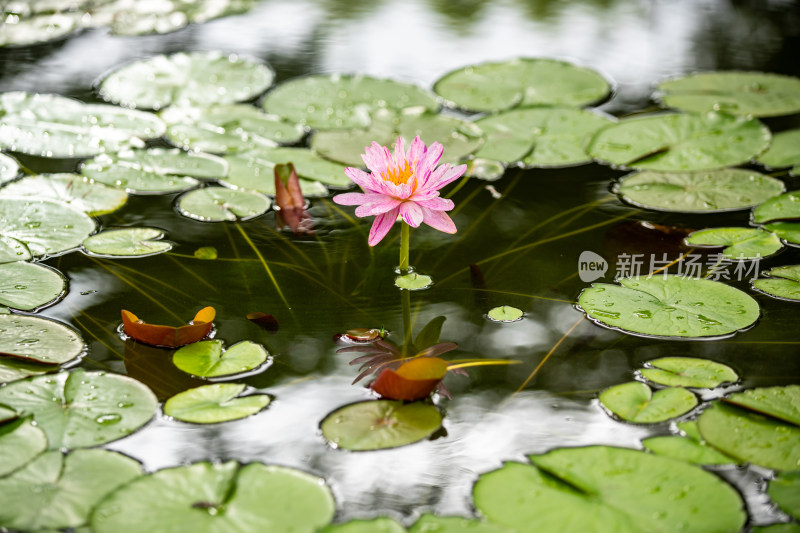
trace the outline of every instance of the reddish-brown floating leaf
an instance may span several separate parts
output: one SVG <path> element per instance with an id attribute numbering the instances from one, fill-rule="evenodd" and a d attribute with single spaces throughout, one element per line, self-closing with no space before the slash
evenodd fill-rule
<path id="1" fill-rule="evenodd" d="M 354 328 L 345 332 L 345 337 L 355 342 L 370 342 L 382 337 L 381 335 L 381 331 L 376 329 L 358 328 Z"/>
<path id="2" fill-rule="evenodd" d="M 297 173 L 292 163 L 276 165 L 274 170 L 276 194 L 275 203 L 279 210 L 276 215 L 276 220 L 281 226 L 286 225 L 297 235 L 309 235 L 314 233 L 312 220 L 305 208 L 306 201 L 302 193 Z"/>
<path id="3" fill-rule="evenodd" d="M 137 341 L 156 346 L 177 347 L 199 341 L 208 335 L 211 330 L 215 316 L 215 309 L 211 307 L 205 307 L 198 312 L 189 324 L 175 328 L 170 326 L 148 324 L 144 322 L 131 312 L 123 309 L 121 312 L 124 330 L 125 334 Z"/>
<path id="4" fill-rule="evenodd" d="M 394 370 L 389 368 L 384 369 L 372 385 L 373 390 L 382 396 L 389 399 L 411 401 L 419 400 L 428 397 L 444 377 L 447 371 L 447 362 L 439 358 L 433 357 L 421 357 L 410 360 Z"/>
<path id="5" fill-rule="evenodd" d="M 263 329 L 271 333 L 274 333 L 278 331 L 279 327 L 278 321 L 272 315 L 260 312 L 247 313 L 246 318 Z"/>

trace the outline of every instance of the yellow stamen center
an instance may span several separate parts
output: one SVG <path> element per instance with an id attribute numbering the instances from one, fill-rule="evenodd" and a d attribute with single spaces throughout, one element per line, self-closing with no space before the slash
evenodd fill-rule
<path id="1" fill-rule="evenodd" d="M 415 173 L 407 161 L 406 160 L 404 168 L 392 168 L 391 165 L 381 177 L 385 181 L 391 182 L 396 185 L 407 183 L 410 177 Z M 414 188 L 416 184 L 416 180 L 415 179 Z"/>

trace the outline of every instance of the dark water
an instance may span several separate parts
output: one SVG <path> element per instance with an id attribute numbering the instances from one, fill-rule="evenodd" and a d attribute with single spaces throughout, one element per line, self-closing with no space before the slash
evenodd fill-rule
<path id="1" fill-rule="evenodd" d="M 148 384 L 163 399 L 196 383 L 172 366 L 168 352 L 123 342 L 116 333 L 121 308 L 130 309 L 148 322 L 176 324 L 207 304 L 217 308 L 216 336 L 230 345 L 245 338 L 263 343 L 275 357 L 275 365 L 245 382 L 276 397 L 266 411 L 242 421 L 204 427 L 159 418 L 140 432 L 108 446 L 139 459 L 151 470 L 206 459 L 256 460 L 298 467 L 326 477 L 335 492 L 341 519 L 388 514 L 407 521 L 425 510 L 459 514 L 471 513 L 471 485 L 480 473 L 553 447 L 599 444 L 639 447 L 642 437 L 667 433 L 669 425 L 635 426 L 612 421 L 595 402 L 597 391 L 628 380 L 644 361 L 665 355 L 705 357 L 731 365 L 742 375 L 742 387 L 800 383 L 798 305 L 756 295 L 763 312 L 756 326 L 729 339 L 714 341 L 668 341 L 627 336 L 581 321 L 521 393 L 514 392 L 582 314 L 571 304 L 585 285 L 577 276 L 578 255 L 588 249 L 611 259 L 624 252 L 652 253 L 652 235 L 634 226 L 636 221 L 693 227 L 748 224 L 748 213 L 694 216 L 655 213 L 626 206 L 607 191 L 612 180 L 624 173 L 597 164 L 558 170 L 511 170 L 492 186 L 502 197 L 495 198 L 485 182 L 471 180 L 454 194 L 457 234 L 451 237 L 425 228 L 412 233 L 411 264 L 435 280 L 433 288 L 411 294 L 416 331 L 437 315 L 447 316 L 441 340 L 459 343 L 458 357 L 521 359 L 522 365 L 470 369 L 470 377 L 447 377 L 454 400 L 442 400 L 447 436 L 398 449 L 366 453 L 349 453 L 327 447 L 317 425 L 334 408 L 371 395 L 366 389 L 349 384 L 356 373 L 332 340 L 335 334 L 354 327 L 387 327 L 399 343 L 402 329 L 401 298 L 392 281 L 399 241 L 394 233 L 371 251 L 366 244 L 367 220 L 355 225 L 337 213 L 328 199 L 312 201 L 316 237 L 299 238 L 276 230 L 273 212 L 242 224 L 208 224 L 183 218 L 173 210 L 174 195 L 133 197 L 122 210 L 101 218 L 103 226 L 142 225 L 161 227 L 177 245 L 172 254 L 129 260 L 104 260 L 73 253 L 46 261 L 70 278 L 69 296 L 41 313 L 75 325 L 91 345 L 84 367 L 124 372 Z M 266 0 L 247 15 L 227 18 L 162 36 L 115 37 L 96 29 L 56 43 L 0 52 L 0 90 L 55 92 L 93 101 L 92 83 L 107 70 L 139 57 L 182 50 L 220 49 L 259 57 L 274 66 L 279 80 L 315 72 L 358 72 L 429 85 L 445 72 L 466 64 L 525 55 L 567 58 L 600 70 L 616 82 L 616 94 L 602 109 L 618 115 L 649 107 L 653 84 L 662 78 L 699 70 L 736 68 L 800 75 L 800 10 L 795 2 L 645 1 L 367 2 Z M 755 522 L 770 522 L 771 512 L 754 490 L 752 473 L 726 472 L 748 495 Z M 526 312 L 521 322 L 501 324 L 486 320 L 485 312 L 497 305 L 512 305 Z M 276 315 L 280 331 L 271 336 L 243 317 L 254 310 Z M 760 268 L 800 263 L 800 249 L 790 247 Z M 183 257 L 208 244 L 218 248 L 221 260 L 205 261 Z M 35 157 L 23 160 L 33 171 L 72 170 Z M 280 296 L 244 235 L 253 241 L 267 261 L 284 297 Z M 484 281 L 476 284 L 469 265 L 478 265 Z M 787 180 L 788 189 L 799 188 L 800 179 Z M 793 118 L 769 123 L 785 127 Z M 747 282 L 731 282 L 746 291 Z"/>

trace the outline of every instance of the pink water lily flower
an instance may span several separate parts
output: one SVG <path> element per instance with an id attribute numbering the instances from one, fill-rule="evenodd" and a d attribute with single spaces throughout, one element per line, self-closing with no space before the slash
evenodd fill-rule
<path id="1" fill-rule="evenodd" d="M 467 165 L 452 166 L 448 164 L 437 165 L 444 149 L 440 143 L 434 142 L 428 147 L 417 135 L 406 153 L 404 140 L 398 137 L 393 156 L 389 149 L 374 142 L 366 149 L 362 157 L 370 173 L 351 167 L 345 168 L 345 174 L 365 192 L 339 194 L 332 199 L 340 205 L 358 205 L 355 213 L 357 217 L 376 216 L 370 231 L 368 244 L 373 247 L 385 237 L 400 216 L 410 226 L 415 228 L 424 223 L 438 230 L 448 233 L 454 233 L 458 230 L 452 220 L 445 212 L 454 208 L 452 200 L 439 197 L 439 190 L 464 174 Z"/>

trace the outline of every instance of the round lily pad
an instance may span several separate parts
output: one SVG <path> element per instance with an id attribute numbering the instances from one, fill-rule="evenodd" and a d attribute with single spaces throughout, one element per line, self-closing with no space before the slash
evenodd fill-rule
<path id="1" fill-rule="evenodd" d="M 82 355 L 86 349 L 86 345 L 80 335 L 73 329 L 53 320 L 34 316 L 10 314 L 1 314 L 0 319 L 0 353 L 5 355 L 24 360 L 52 365 L 65 363 Z"/>
<path id="2" fill-rule="evenodd" d="M 800 520 L 800 470 L 797 471 L 780 473 L 776 478 L 770 481 L 768 486 L 767 493 L 770 497 L 783 511 L 797 519 Z"/>
<path id="3" fill-rule="evenodd" d="M 587 151 L 594 158 L 617 166 L 671 172 L 695 171 L 733 166 L 747 162 L 762 152 L 769 145 L 770 131 L 756 119 L 710 112 L 705 114 L 688 114 L 667 113 L 627 119 L 599 131 L 588 144 Z"/>
<path id="4" fill-rule="evenodd" d="M 18 530 L 36 530 L 72 528 L 86 524 L 91 509 L 111 492 L 141 475 L 141 465 L 135 460 L 118 453 L 99 449 L 91 450 L 78 450 L 64 456 L 60 451 L 46 452 L 11 475 L 0 479 L 0 495 L 4 503 L 0 512 L 0 526 Z"/>
<path id="5" fill-rule="evenodd" d="M 50 174 L 29 176 L 5 186 L 2 190 L 3 195 L 11 195 L 52 199 L 69 205 L 92 216 L 97 216 L 110 213 L 122 207 L 127 200 L 127 193 L 116 188 L 93 182 L 84 175 L 66 174 Z"/>
<path id="6" fill-rule="evenodd" d="M 147 150 L 136 150 L 126 151 L 111 155 L 102 154 L 84 163 L 81 168 L 82 173 L 96 181 L 137 194 L 162 194 L 183 191 L 197 186 L 199 182 L 194 178 L 209 179 L 223 178 L 227 172 L 227 165 L 221 158 L 207 154 L 187 152 L 176 149 L 169 150 L 154 148 Z"/>
<path id="7" fill-rule="evenodd" d="M 717 465 L 738 463 L 738 461 L 724 454 L 712 447 L 694 440 L 687 437 L 675 436 L 658 436 L 642 440 L 642 445 L 649 451 L 655 454 L 675 459 L 701 465 Z"/>
<path id="8" fill-rule="evenodd" d="M 395 285 L 399 288 L 407 290 L 420 290 L 429 288 L 433 283 L 432 278 L 429 276 L 416 273 L 409 273 L 395 278 Z"/>
<path id="9" fill-rule="evenodd" d="M 134 257 L 155 255 L 170 250 L 173 246 L 173 242 L 160 240 L 164 235 L 164 231 L 159 229 L 143 227 L 144 228 L 130 228 L 108 229 L 90 237 L 83 241 L 83 246 L 86 251 L 98 255 L 118 257 Z"/>
<path id="10" fill-rule="evenodd" d="M 781 241 L 774 233 L 758 228 L 743 228 L 727 227 L 725 228 L 713 228 L 694 232 L 686 237 L 685 242 L 691 246 L 712 247 L 724 247 L 722 254 L 724 258 L 731 260 L 739 260 L 760 259 L 774 254 L 783 248 Z"/>
<path id="11" fill-rule="evenodd" d="M 475 153 L 477 157 L 517 164 L 525 168 L 540 167 L 557 167 L 577 165 L 588 163 L 593 159 L 585 152 L 586 143 L 599 129 L 612 123 L 611 119 L 598 113 L 573 108 L 555 107 L 538 107 L 525 109 L 514 109 L 480 119 L 476 123 L 486 135 L 486 143 Z"/>
<path id="12" fill-rule="evenodd" d="M 29 418 L 22 418 L 0 426 L 0 454 L 3 458 L 0 468 L 0 479 L 27 464 L 47 449 L 47 438 L 43 431 L 32 423 Z"/>
<path id="13" fill-rule="evenodd" d="M 641 277 L 619 279 L 620 285 L 606 284 L 594 284 L 580 293 L 578 304 L 592 321 L 599 325 L 628 333 L 662 337 L 712 337 L 728 335 L 751 326 L 758 318 L 760 313 L 758 303 L 744 292 L 719 282 L 702 279 L 669 275 L 659 276 L 649 278 Z"/>
<path id="14" fill-rule="evenodd" d="M 14 381 L 32 376 L 44 374 L 59 370 L 59 367 L 47 364 L 39 364 L 26 361 L 26 360 L 14 357 L 0 356 L 0 384 Z M 0 409 L 0 421 L 2 421 L 2 409 Z"/>
<path id="15" fill-rule="evenodd" d="M 271 202 L 269 198 L 257 192 L 234 190 L 222 187 L 207 187 L 183 194 L 178 200 L 176 206 L 180 214 L 190 218 L 206 222 L 211 222 L 245 220 L 260 216 L 270 208 Z"/>
<path id="16" fill-rule="evenodd" d="M 728 71 L 699 73 L 663 82 L 658 85 L 658 90 L 663 93 L 659 97 L 664 104 L 670 107 L 696 112 L 711 111 L 721 111 L 738 115 L 765 116 L 778 116 L 800 112 L 800 79 L 792 77 L 769 73 Z"/>
<path id="17" fill-rule="evenodd" d="M 257 394 L 239 397 L 240 393 L 244 391 L 246 385 L 235 383 L 224 384 L 220 383 L 197 387 L 180 393 L 167 400 L 164 405 L 164 413 L 178 420 L 188 422 L 206 424 L 223 422 L 240 419 L 254 414 L 265 408 L 270 403 L 270 396 L 263 394 Z"/>
<path id="18" fill-rule="evenodd" d="M 800 427 L 800 385 L 781 386 L 751 389 L 740 393 L 733 394 L 724 400 L 727 402 L 756 411 L 793 424 Z"/>
<path id="19" fill-rule="evenodd" d="M 0 154 L 0 185 L 4 184 L 14 179 L 18 176 L 20 168 L 18 162 L 13 158 L 4 154 Z"/>
<path id="20" fill-rule="evenodd" d="M 767 200 L 753 209 L 752 214 L 753 221 L 760 224 L 783 219 L 800 219 L 800 191 L 793 191 L 780 195 Z"/>
<path id="21" fill-rule="evenodd" d="M 685 532 L 740 531 L 746 519 L 741 498 L 733 488 L 713 474 L 689 463 L 634 450 L 601 446 L 581 448 L 563 448 L 530 458 L 534 465 L 507 462 L 501 469 L 481 475 L 473 490 L 476 508 L 491 522 L 506 526 L 518 532 L 557 531 L 564 533 L 584 533 L 590 531 L 636 532 L 681 530 Z"/>
<path id="22" fill-rule="evenodd" d="M 133 433 L 152 418 L 157 406 L 157 399 L 147 387 L 135 380 L 124 376 L 102 372 L 86 372 L 80 368 L 72 371 L 40 376 L 10 383 L 0 389 L 0 403 L 10 406 L 22 416 L 32 415 L 35 422 L 47 435 L 50 450 L 91 447 L 113 441 Z"/>
<path id="23" fill-rule="evenodd" d="M 800 223 L 796 222 L 775 222 L 763 226 L 763 228 L 775 234 L 787 244 L 796 245 L 800 245 Z"/>
<path id="24" fill-rule="evenodd" d="M 800 301 L 800 265 L 777 267 L 764 272 L 770 278 L 760 278 L 752 281 L 753 288 L 777 298 L 793 301 Z"/>
<path id="25" fill-rule="evenodd" d="M 439 105 L 434 96 L 420 87 L 387 79 L 379 79 L 361 75 L 353 76 L 335 74 L 331 75 L 313 75 L 292 79 L 277 86 L 264 96 L 262 104 L 266 112 L 286 118 L 290 121 L 308 126 L 314 129 L 341 129 L 364 128 L 370 125 L 372 114 L 381 109 L 401 110 L 408 109 L 438 111 Z"/>
<path id="26" fill-rule="evenodd" d="M 190 344 L 177 350 L 173 356 L 173 362 L 177 368 L 195 376 L 210 378 L 228 376 L 238 374 L 252 370 L 265 363 L 270 356 L 262 345 L 249 341 L 242 341 L 233 345 L 223 352 L 223 343 L 219 340 L 209 340 Z"/>
<path id="27" fill-rule="evenodd" d="M 517 308 L 509 306 L 499 306 L 501 307 L 496 307 L 490 310 L 487 315 L 491 320 L 499 322 L 513 322 L 521 320 L 523 317 L 523 311 Z"/>
<path id="28" fill-rule="evenodd" d="M 305 134 L 305 130 L 302 126 L 284 120 L 274 115 L 267 114 L 253 106 L 242 104 L 226 104 L 204 108 L 192 107 L 176 107 L 168 108 L 159 115 L 168 125 L 166 136 L 170 142 L 180 147 L 197 151 L 227 154 L 251 150 L 256 146 L 273 146 L 277 143 L 282 144 L 292 144 L 298 142 Z"/>
<path id="29" fill-rule="evenodd" d="M 140 478 L 118 490 L 101 502 L 91 515 L 91 530 L 97 533 L 131 533 L 139 531 L 189 531 L 199 533 L 217 531 L 243 532 L 258 531 L 282 531 L 300 533 L 313 533 L 330 522 L 335 512 L 335 504 L 330 490 L 321 479 L 301 471 L 279 466 L 269 466 L 258 463 L 243 465 L 231 461 L 223 463 L 200 463 L 162 470 Z"/>
<path id="30" fill-rule="evenodd" d="M 66 280 L 59 272 L 47 266 L 24 262 L 14 262 L 10 263 L 0 264 L 0 305 L 19 310 L 30 311 L 43 307 L 54 302 L 64 293 L 66 286 Z M 5 344 L 0 339 L 0 345 Z"/>
<path id="31" fill-rule="evenodd" d="M 769 148 L 757 158 L 757 161 L 763 165 L 770 168 L 782 168 L 800 165 L 800 128 L 777 133 L 773 133 L 772 140 Z"/>
<path id="32" fill-rule="evenodd" d="M 629 382 L 608 388 L 599 394 L 599 399 L 604 407 L 625 421 L 637 423 L 659 423 L 686 414 L 698 404 L 698 399 L 694 394 L 683 388 L 678 387 L 661 389 L 654 392 L 646 384 L 639 382 Z"/>
<path id="33" fill-rule="evenodd" d="M 614 192 L 627 202 L 640 207 L 661 211 L 699 213 L 729 211 L 749 208 L 759 204 L 774 196 L 781 194 L 785 189 L 782 181 L 754 171 L 739 169 L 719 169 L 710 171 L 690 172 L 667 172 L 641 171 L 626 175 L 615 185 Z"/>
<path id="34" fill-rule="evenodd" d="M 0 236 L 0 263 L 3 263 L 19 261 L 27 261 L 33 258 L 30 251 L 25 244 L 11 237 L 4 236 Z"/>
<path id="35" fill-rule="evenodd" d="M 475 111 L 498 111 L 515 107 L 539 105 L 562 105 L 576 107 L 586 106 L 604 99 L 611 91 L 610 83 L 596 71 L 563 61 L 543 58 L 518 58 L 504 62 L 486 63 L 463 67 L 448 73 L 435 82 L 434 91 L 454 106 Z"/>
<path id="36" fill-rule="evenodd" d="M 95 230 L 95 222 L 83 212 L 56 201 L 23 197 L 10 197 L 0 197 L 0 236 L 13 239 L 25 245 L 32 256 L 54 255 L 77 247 L 91 233 Z"/>
<path id="37" fill-rule="evenodd" d="M 453 516 L 442 517 L 430 514 L 424 514 L 419 519 L 409 530 L 409 533 L 512 533 L 512 530 L 493 523 L 480 520 Z"/>
<path id="38" fill-rule="evenodd" d="M 473 177 L 490 182 L 499 180 L 505 172 L 506 166 L 504 162 L 483 158 L 475 158 L 467 161 L 467 168 L 465 175 L 469 177 Z"/>
<path id="39" fill-rule="evenodd" d="M 262 62 L 234 55 L 227 55 L 220 52 L 180 52 L 170 55 L 160 55 L 129 63 L 106 76 L 99 85 L 98 92 L 104 100 L 125 106 L 149 109 L 158 109 L 171 105 L 204 105 L 234 103 L 250 99 L 258 95 L 273 83 L 274 75 L 273 71 Z"/>
<path id="40" fill-rule="evenodd" d="M 0 148 L 47 157 L 64 157 L 75 158 L 92 156 L 106 151 L 113 152 L 132 146 L 142 146 L 144 139 L 160 137 L 165 131 L 165 124 L 153 114 L 101 104 L 87 104 L 54 94 L 34 94 L 22 92 L 9 92 L 0 94 L 0 115 L 4 116 L 0 128 Z"/>
<path id="41" fill-rule="evenodd" d="M 673 387 L 714 388 L 724 383 L 733 383 L 738 380 L 738 376 L 734 370 L 726 365 L 705 359 L 685 357 L 664 357 L 648 361 L 646 367 L 640 371 L 642 376 L 653 383 Z"/>
<path id="42" fill-rule="evenodd" d="M 394 520 L 389 518 L 381 517 L 370 520 L 354 520 L 339 524 L 332 524 L 320 530 L 319 533 L 406 533 L 406 529 Z"/>
<path id="43" fill-rule="evenodd" d="M 436 407 L 422 402 L 405 403 L 401 401 L 383 400 L 376 400 L 351 404 L 338 409 L 329 414 L 320 424 L 323 435 L 333 447 L 350 450 L 362 451 L 392 448 L 410 444 L 427 438 L 441 427 L 442 415 Z"/>

